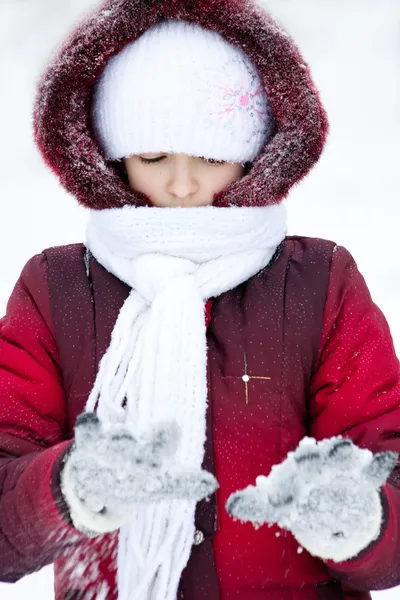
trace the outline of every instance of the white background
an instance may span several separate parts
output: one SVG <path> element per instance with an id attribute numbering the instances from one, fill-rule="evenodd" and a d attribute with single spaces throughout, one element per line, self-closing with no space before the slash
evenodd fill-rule
<path id="1" fill-rule="evenodd" d="M 400 288 L 398 244 L 400 189 L 399 175 L 400 143 L 400 3 L 396 0 L 266 0 L 265 2 L 295 37 L 309 63 L 330 117 L 331 133 L 326 151 L 312 174 L 291 193 L 288 204 L 291 233 L 328 238 L 346 246 L 353 254 L 370 287 L 374 299 L 387 316 L 398 352 L 400 348 L 400 321 L 399 310 Z M 34 254 L 49 246 L 80 241 L 84 238 L 85 213 L 60 187 L 52 174 L 46 170 L 32 143 L 31 130 L 31 110 L 35 83 L 49 56 L 80 14 L 94 4 L 93 0 L 0 0 L 0 166 L 1 188 L 0 285 L 0 312 L 4 313 L 6 301 L 24 263 Z M 49 600 L 53 598 L 51 567 L 14 585 L 0 584 L 0 599 L 5 600 Z M 373 594 L 374 600 L 394 600 L 400 593 L 398 589 Z"/>

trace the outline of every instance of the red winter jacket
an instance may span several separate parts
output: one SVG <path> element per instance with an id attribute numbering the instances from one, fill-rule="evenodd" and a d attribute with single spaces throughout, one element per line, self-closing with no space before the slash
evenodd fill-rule
<path id="1" fill-rule="evenodd" d="M 257 475 L 268 472 L 308 433 L 319 439 L 342 433 L 375 452 L 385 449 L 400 451 L 400 372 L 386 320 L 372 301 L 364 281 L 347 251 L 325 242 L 303 238 L 288 238 L 276 259 L 259 275 L 208 303 L 208 350 L 210 403 L 212 407 L 212 431 L 216 474 L 221 486 L 217 499 L 218 526 L 211 536 L 219 587 L 209 600 L 300 600 L 369 598 L 369 594 L 349 590 L 378 589 L 400 584 L 400 490 L 397 485 L 398 472 L 384 487 L 382 499 L 386 519 L 379 540 L 353 560 L 338 564 L 297 553 L 298 544 L 290 533 L 265 526 L 256 531 L 251 525 L 234 522 L 223 509 L 229 493 L 253 483 Z M 90 591 L 104 584 L 109 587 L 108 600 L 115 600 L 115 535 L 100 536 L 94 542 L 73 529 L 58 486 L 63 456 L 68 448 L 76 415 L 83 410 L 92 381 L 89 366 L 94 345 L 98 345 L 98 360 L 107 346 L 114 319 L 130 289 L 93 261 L 87 286 L 75 287 L 86 278 L 81 246 L 61 249 L 71 281 L 48 280 L 49 251 L 32 259 L 25 268 L 11 297 L 0 330 L 0 580 L 13 581 L 65 555 L 56 562 L 56 600 L 92 598 Z M 66 289 L 82 303 L 85 294 L 92 293 L 96 305 L 85 313 L 66 312 L 63 327 L 70 332 L 78 320 L 89 325 L 93 318 L 93 329 L 79 329 L 82 337 L 79 348 L 69 348 L 70 360 L 83 367 L 72 376 L 59 365 L 69 359 L 59 355 L 54 336 L 48 283 L 53 290 Z M 243 349 L 247 350 L 248 373 L 272 379 L 249 381 L 247 401 L 241 376 Z M 329 282 L 322 312 L 317 305 L 322 301 L 318 284 L 325 276 L 321 265 L 326 263 Z M 182 591 L 181 599 L 205 598 L 198 584 L 192 594 Z M 314 357 L 310 341 L 316 333 L 320 336 L 318 355 Z M 323 315 L 322 334 L 316 322 L 319 311 Z M 83 279 L 74 278 L 80 267 Z M 193 555 L 201 551 L 201 545 L 193 548 Z"/>

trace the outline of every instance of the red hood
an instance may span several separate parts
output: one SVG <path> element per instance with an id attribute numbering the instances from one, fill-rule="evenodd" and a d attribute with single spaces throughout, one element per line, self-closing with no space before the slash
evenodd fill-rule
<path id="1" fill-rule="evenodd" d="M 320 157 L 328 131 L 327 118 L 308 68 L 295 44 L 285 31 L 254 0 L 107 0 L 81 22 L 58 50 L 40 81 L 34 111 L 34 130 L 35 140 L 47 164 L 57 175 L 62 185 L 84 205 L 94 209 L 118 207 L 127 204 L 142 206 L 151 204 L 145 196 L 131 190 L 118 174 L 113 164 L 105 161 L 90 126 L 90 110 L 93 87 L 108 59 L 137 38 L 160 19 L 183 19 L 195 22 L 205 28 L 216 30 L 228 41 L 243 48 L 258 68 L 275 117 L 276 131 L 255 162 L 249 174 L 225 188 L 214 200 L 214 206 L 259 206 L 279 203 L 287 194 L 292 186 L 307 174 Z"/>

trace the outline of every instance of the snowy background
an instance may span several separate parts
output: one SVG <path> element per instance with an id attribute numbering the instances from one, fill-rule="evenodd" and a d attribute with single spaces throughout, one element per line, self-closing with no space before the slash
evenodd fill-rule
<path id="1" fill-rule="evenodd" d="M 370 287 L 373 297 L 388 319 L 398 352 L 400 352 L 400 271 L 398 257 L 398 243 L 400 207 L 400 0 L 264 0 L 266 4 L 295 37 L 309 63 L 330 117 L 331 129 L 329 144 L 320 162 L 309 177 L 291 193 L 289 204 L 290 232 L 331 239 L 347 247 L 353 254 Z M 77 18 L 95 3 L 91 0 L 0 0 L 0 79 L 2 83 L 0 102 L 0 166 L 2 209 L 2 227 L 0 239 L 0 313 L 4 312 L 7 299 L 24 264 L 33 255 L 50 246 L 83 241 L 86 214 L 60 187 L 52 174 L 45 169 L 34 147 L 31 136 L 31 112 L 35 83 L 49 56 Z M 5 600 L 49 600 L 53 598 L 51 569 L 48 568 L 13 585 L 0 584 L 0 599 Z M 373 594 L 374 600 L 394 600 L 400 593 L 398 589 Z"/>

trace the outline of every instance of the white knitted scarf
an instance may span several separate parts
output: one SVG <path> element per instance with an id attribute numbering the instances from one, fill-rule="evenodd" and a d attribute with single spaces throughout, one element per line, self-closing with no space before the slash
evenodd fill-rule
<path id="1" fill-rule="evenodd" d="M 239 208 L 220 208 L 211 206 L 196 208 L 127 207 L 91 212 L 87 233 L 87 245 L 98 262 L 132 289 L 120 312 L 114 327 L 110 345 L 101 362 L 94 387 L 85 410 L 96 410 L 101 421 L 109 423 L 124 423 L 136 433 L 149 430 L 155 423 L 176 420 L 183 433 L 176 459 L 182 467 L 201 469 L 205 446 L 207 397 L 205 301 L 239 285 L 266 267 L 286 234 L 286 209 L 280 206 Z M 173 500 L 133 507 L 131 521 L 120 529 L 118 555 L 118 600 L 175 600 L 181 575 L 190 556 L 195 530 L 194 520 L 196 501 Z"/>

